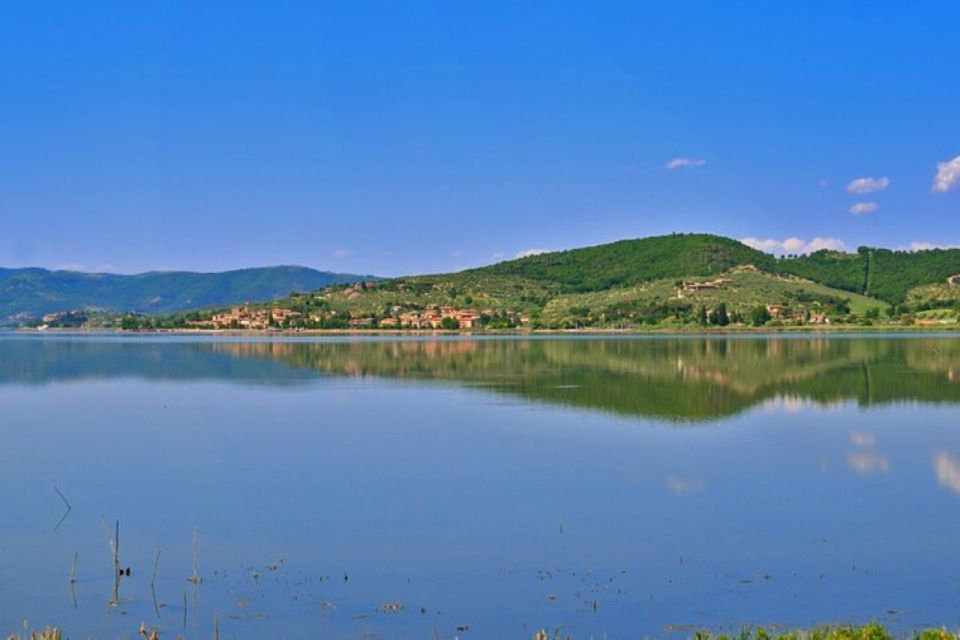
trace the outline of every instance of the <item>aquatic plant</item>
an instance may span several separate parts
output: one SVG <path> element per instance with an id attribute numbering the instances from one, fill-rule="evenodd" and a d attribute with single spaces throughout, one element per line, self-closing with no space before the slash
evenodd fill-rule
<path id="1" fill-rule="evenodd" d="M 15 633 L 8 636 L 8 640 L 30 640 L 62 640 L 62 633 L 56 628 L 48 627 L 40 631 L 31 631 L 29 636 L 22 636 L 18 633 Z"/>
<path id="2" fill-rule="evenodd" d="M 819 627 L 805 630 L 771 631 L 763 627 L 747 628 L 735 635 L 721 634 L 714 634 L 707 631 L 697 631 L 694 635 L 694 640 L 894 640 L 899 637 L 890 632 L 881 624 L 873 622 L 862 626 L 848 625 Z M 945 628 L 919 630 L 912 634 L 912 640 L 960 640 L 960 634 L 950 632 Z"/>

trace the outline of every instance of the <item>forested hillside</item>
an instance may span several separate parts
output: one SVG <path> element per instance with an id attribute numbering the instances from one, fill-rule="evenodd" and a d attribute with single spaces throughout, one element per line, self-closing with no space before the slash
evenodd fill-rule
<path id="1" fill-rule="evenodd" d="M 777 262 L 778 270 L 822 283 L 829 286 L 874 297 L 891 304 L 900 304 L 906 301 L 908 291 L 923 285 L 945 283 L 949 276 L 960 274 L 960 249 L 940 249 L 912 252 L 876 248 L 861 247 L 855 255 L 825 250 L 808 255 Z"/>
<path id="2" fill-rule="evenodd" d="M 518 276 L 530 280 L 557 285 L 567 292 L 596 291 L 665 278 L 717 275 L 737 266 L 751 264 L 763 270 L 771 270 L 777 264 L 773 256 L 747 246 L 736 240 L 709 234 L 672 234 L 617 242 L 572 250 L 547 253 L 504 262 L 465 273 Z"/>
<path id="3" fill-rule="evenodd" d="M 198 308 L 247 302 L 264 302 L 284 296 L 294 291 L 313 291 L 331 284 L 349 283 L 372 277 L 318 271 L 297 266 L 281 266 L 237 270 L 217 273 L 173 272 L 153 272 L 135 275 L 99 274 L 39 269 L 0 269 L 0 324 L 16 324 L 35 319 L 45 314 L 90 308 L 146 314 L 164 314 Z"/>

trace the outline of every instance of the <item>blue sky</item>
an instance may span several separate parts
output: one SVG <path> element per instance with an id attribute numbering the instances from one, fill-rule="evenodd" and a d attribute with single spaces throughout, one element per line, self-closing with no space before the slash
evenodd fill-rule
<path id="1" fill-rule="evenodd" d="M 659 2 L 324 2 L 136 3 L 91 1 L 6 3 L 0 29 L 0 265 L 62 267 L 125 272 L 176 268 L 210 270 L 281 263 L 386 275 L 451 270 L 495 261 L 536 249 L 557 249 L 675 231 L 706 231 L 755 240 L 773 251 L 868 244 L 892 247 L 960 244 L 960 158 L 960 116 L 959 47 L 960 5 L 949 2 Z"/>

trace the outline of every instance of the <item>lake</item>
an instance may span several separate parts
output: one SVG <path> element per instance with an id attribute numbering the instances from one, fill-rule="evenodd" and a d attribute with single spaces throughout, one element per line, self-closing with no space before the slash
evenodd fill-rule
<path id="1" fill-rule="evenodd" d="M 54 622 L 74 638 L 137 638 L 141 621 L 166 637 L 222 638 L 529 638 L 541 627 L 577 638 L 687 637 L 696 627 L 731 631 L 752 623 L 791 626 L 880 620 L 896 631 L 960 622 L 960 338 L 943 336 L 634 337 L 238 339 L 4 334 L 0 341 L 0 633 Z M 115 580 L 110 540 L 119 522 L 120 565 L 119 602 L 111 606 Z"/>

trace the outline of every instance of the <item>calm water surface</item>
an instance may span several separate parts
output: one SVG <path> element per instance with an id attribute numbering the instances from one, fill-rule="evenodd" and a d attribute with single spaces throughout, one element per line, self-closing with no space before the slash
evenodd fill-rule
<path id="1" fill-rule="evenodd" d="M 224 638 L 432 638 L 527 638 L 543 625 L 581 639 L 689 635 L 691 628 L 736 629 L 745 624 L 809 625 L 824 622 L 880 620 L 898 630 L 960 622 L 960 338 L 920 336 L 724 338 L 448 339 L 279 341 L 4 335 L 0 348 L 0 633 L 55 622 L 75 638 L 135 638 L 141 621 L 160 627 L 164 637 L 213 638 L 215 617 Z M 111 554 L 102 523 L 120 521 L 120 562 L 132 572 L 121 580 L 119 607 L 108 606 L 113 587 Z M 200 585 L 192 584 L 194 531 Z M 160 550 L 154 597 L 149 583 Z M 76 557 L 76 583 L 68 581 Z"/>

